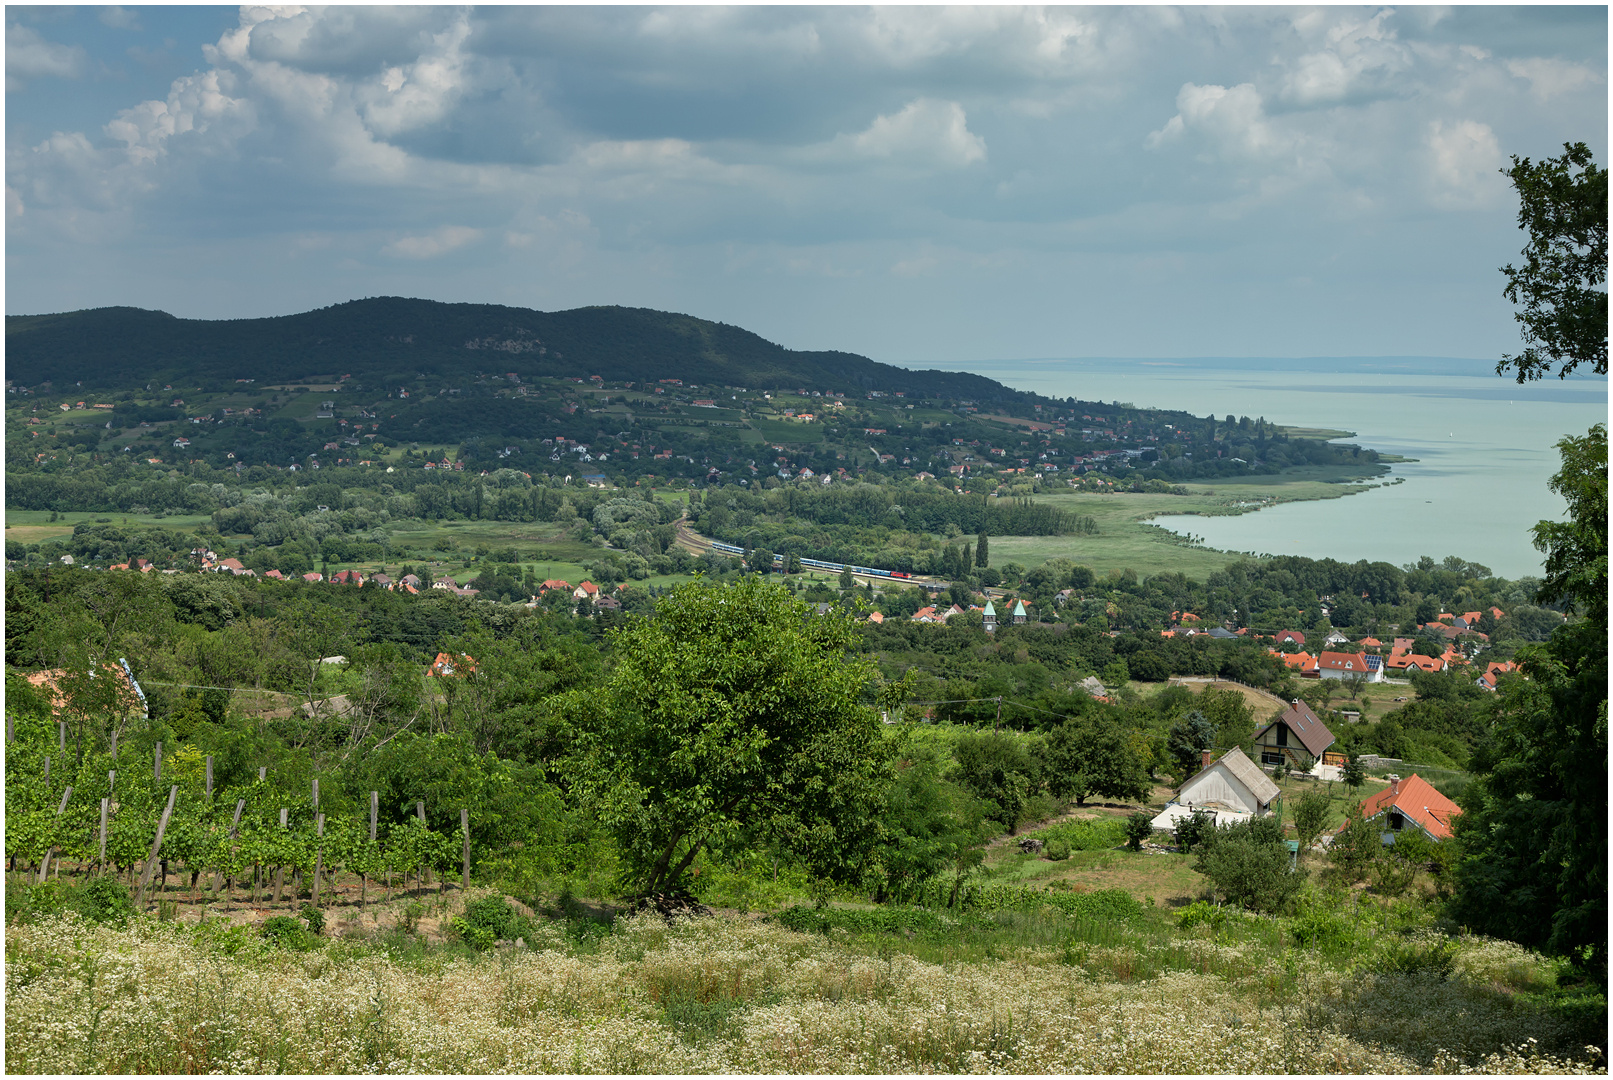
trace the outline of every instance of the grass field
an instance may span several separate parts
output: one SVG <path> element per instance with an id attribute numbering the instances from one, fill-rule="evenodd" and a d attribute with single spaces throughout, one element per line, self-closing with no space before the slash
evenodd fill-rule
<path id="1" fill-rule="evenodd" d="M 1045 537 L 991 536 L 991 554 L 994 566 L 1014 562 L 1031 569 L 1055 557 L 1069 558 L 1102 573 L 1130 568 L 1145 577 L 1170 570 L 1199 580 L 1243 556 L 1190 545 L 1174 534 L 1147 522 L 1160 514 L 1229 514 L 1250 511 L 1252 502 L 1270 506 L 1282 502 L 1337 498 L 1369 489 L 1369 485 L 1346 483 L 1347 479 L 1360 477 L 1360 472 L 1332 467 L 1317 467 L 1279 476 L 1248 477 L 1212 485 L 1188 484 L 1189 495 L 1058 492 L 1036 496 L 1036 501 L 1073 513 L 1092 517 L 1098 525 L 1098 534 Z"/>

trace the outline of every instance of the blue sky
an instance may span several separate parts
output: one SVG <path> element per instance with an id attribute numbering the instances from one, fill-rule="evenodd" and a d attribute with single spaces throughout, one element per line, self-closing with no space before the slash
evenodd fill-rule
<path id="1" fill-rule="evenodd" d="M 1541 158 L 1578 139 L 1607 161 L 1607 8 L 1351 8 L 294 8 L 7 8 L 7 312 L 15 314 L 126 304 L 209 318 L 286 314 L 367 295 L 401 295 L 558 309 L 598 303 L 656 307 L 738 324 L 793 348 L 838 348 L 909 366 L 961 366 L 973 359 L 1064 356 L 1498 355 L 1519 345 L 1497 268 L 1519 252 L 1515 201 L 1500 170 L 1512 154 Z"/>

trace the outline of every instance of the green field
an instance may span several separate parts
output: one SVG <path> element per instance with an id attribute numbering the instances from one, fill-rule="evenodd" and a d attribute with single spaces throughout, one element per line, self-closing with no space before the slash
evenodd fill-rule
<path id="1" fill-rule="evenodd" d="M 1360 473 L 1336 467 L 1315 467 L 1276 476 L 1245 477 L 1233 482 L 1217 481 L 1214 485 L 1188 484 L 1189 495 L 1064 493 L 1039 495 L 1035 498 L 1063 510 L 1094 518 L 1100 531 L 1095 535 L 1040 537 L 993 536 L 990 540 L 992 563 L 998 566 L 1011 562 L 1030 568 L 1061 556 L 1091 567 L 1100 574 L 1129 568 L 1144 576 L 1171 571 L 1199 580 L 1243 556 L 1190 545 L 1147 520 L 1161 514 L 1229 514 L 1249 511 L 1249 502 L 1259 500 L 1269 506 L 1281 502 L 1337 498 L 1367 490 L 1371 485 L 1346 483 Z"/>

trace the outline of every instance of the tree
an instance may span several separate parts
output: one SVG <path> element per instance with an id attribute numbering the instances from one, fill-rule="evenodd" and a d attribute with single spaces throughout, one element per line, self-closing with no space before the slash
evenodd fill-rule
<path id="1" fill-rule="evenodd" d="M 1038 763 L 1022 743 L 1003 732 L 961 736 L 953 748 L 957 763 L 956 779 L 964 788 L 989 805 L 991 816 L 1001 822 L 1008 833 L 1012 834 L 1022 818 L 1027 800 L 1038 777 Z"/>
<path id="2" fill-rule="evenodd" d="M 1303 875 L 1291 868 L 1289 852 L 1283 840 L 1282 829 L 1276 818 L 1267 816 L 1210 831 L 1203 839 L 1200 854 L 1194 868 L 1207 877 L 1229 902 L 1257 911 L 1274 914 L 1282 911 L 1303 885 Z"/>
<path id="3" fill-rule="evenodd" d="M 1316 788 L 1303 793 L 1294 807 L 1293 819 L 1301 852 L 1307 851 L 1324 830 L 1331 807 L 1331 798 L 1325 790 Z"/>
<path id="4" fill-rule="evenodd" d="M 1125 818 L 1124 826 L 1128 847 L 1134 851 L 1140 851 L 1142 842 L 1153 834 L 1152 815 L 1144 811 L 1137 811 Z"/>
<path id="5" fill-rule="evenodd" d="M 989 536 L 983 529 L 978 536 L 974 564 L 981 569 L 989 568 Z"/>
<path id="6" fill-rule="evenodd" d="M 1147 799 L 1151 789 L 1144 763 L 1128 737 L 1129 733 L 1115 725 L 1085 718 L 1069 718 L 1049 733 L 1043 746 L 1043 770 L 1051 793 L 1060 798 L 1074 798 L 1080 807 L 1090 795 L 1137 802 Z"/>
<path id="7" fill-rule="evenodd" d="M 1528 233 L 1523 267 L 1502 267 L 1508 281 L 1503 295 L 1523 309 L 1514 314 L 1528 347 L 1518 356 L 1505 356 L 1496 369 L 1499 375 L 1515 370 L 1518 383 L 1544 377 L 1555 365 L 1560 379 L 1584 362 L 1600 374 L 1607 374 L 1608 297 L 1605 289 L 1607 265 L 1608 173 L 1594 165 L 1590 150 L 1582 143 L 1564 144 L 1564 155 L 1534 164 L 1527 158 L 1512 157 L 1512 168 L 1504 171 L 1520 195 L 1519 227 Z"/>
<path id="8" fill-rule="evenodd" d="M 1351 790 L 1353 797 L 1364 783 L 1365 777 L 1365 769 L 1361 763 L 1356 757 L 1352 756 L 1346 762 L 1341 771 L 1341 779 Z"/>
<path id="9" fill-rule="evenodd" d="M 726 845 L 747 831 L 766 836 L 797 855 L 817 875 L 845 880 L 857 877 L 880 835 L 878 821 L 890 768 L 879 752 L 879 717 L 860 698 L 877 673 L 870 660 L 856 657 L 860 631 L 847 615 L 815 615 L 786 588 L 749 575 L 733 587 L 684 583 L 661 598 L 654 619 L 633 617 L 613 635 L 617 667 L 602 688 L 571 691 L 563 704 L 579 730 L 578 787 L 620 845 L 626 886 L 641 895 L 677 888 L 703 848 Z"/>
<path id="10" fill-rule="evenodd" d="M 1168 730 L 1166 750 L 1179 778 L 1185 779 L 1200 770 L 1203 751 L 1210 748 L 1216 736 L 1216 726 L 1200 711 L 1194 708 Z"/>
<path id="11" fill-rule="evenodd" d="M 1546 554 L 1546 577 L 1537 590 L 1537 599 L 1543 602 L 1564 601 L 1592 621 L 1606 624 L 1608 612 L 1608 475 L 1607 425 L 1595 424 L 1583 438 L 1568 436 L 1557 443 L 1564 464 L 1547 485 L 1568 502 L 1568 522 L 1540 521 L 1532 530 L 1535 547 Z"/>

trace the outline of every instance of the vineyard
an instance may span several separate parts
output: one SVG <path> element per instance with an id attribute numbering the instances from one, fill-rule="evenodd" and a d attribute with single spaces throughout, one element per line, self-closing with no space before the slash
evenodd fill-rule
<path id="1" fill-rule="evenodd" d="M 473 846 L 469 807 L 431 808 L 422 799 L 382 816 L 380 791 L 369 791 L 367 813 L 352 813 L 349 799 L 337 807 L 322 806 L 318 778 L 310 780 L 300 798 L 292 798 L 285 783 L 261 766 L 249 784 L 214 790 L 214 757 L 184 747 L 164 760 L 162 743 L 155 744 L 150 761 L 134 762 L 134 753 L 113 748 L 75 762 L 67 749 L 64 725 L 55 747 L 12 741 L 7 744 L 6 797 L 6 857 L 9 877 L 31 883 L 109 874 L 123 879 L 141 909 L 148 903 L 298 908 L 303 897 L 314 906 L 389 900 L 398 889 L 420 891 L 455 877 L 468 886 Z M 457 819 L 458 829 L 434 828 L 430 816 Z"/>

